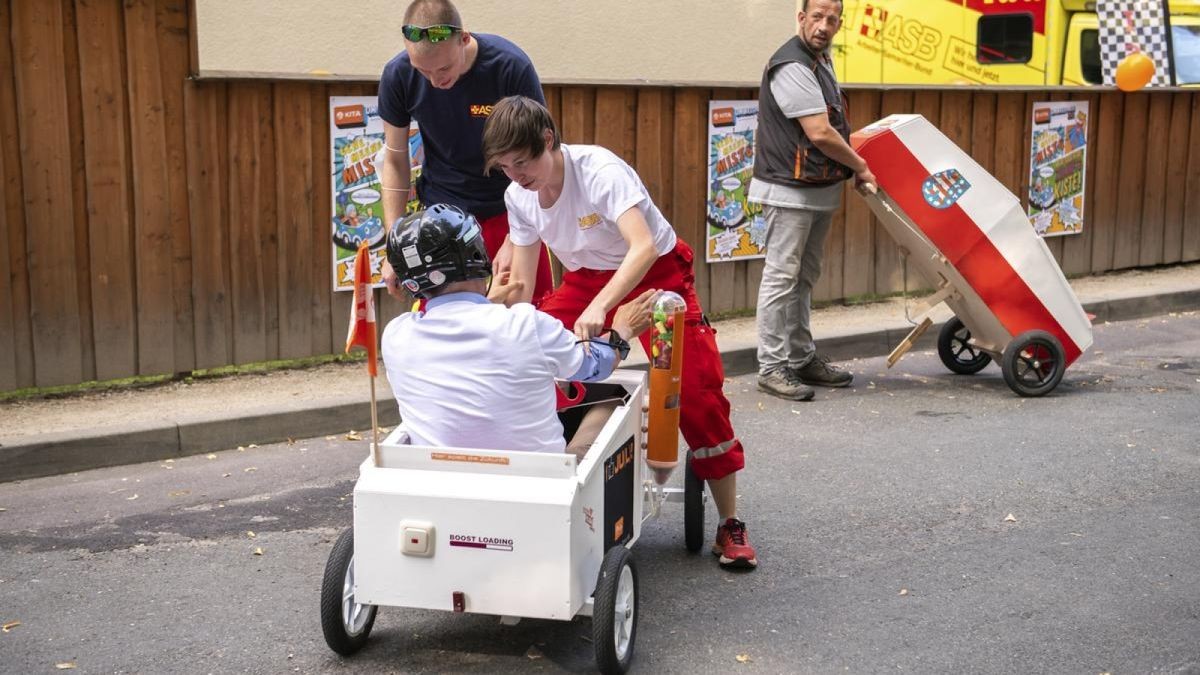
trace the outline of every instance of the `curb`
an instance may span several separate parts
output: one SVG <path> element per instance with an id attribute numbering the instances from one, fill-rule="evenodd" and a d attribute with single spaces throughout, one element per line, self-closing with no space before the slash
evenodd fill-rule
<path id="1" fill-rule="evenodd" d="M 911 330 L 911 325 L 900 328 L 890 328 L 854 334 L 816 339 L 819 353 L 835 361 L 842 361 L 858 358 L 867 358 L 889 354 L 892 350 Z M 757 347 L 741 347 L 722 351 L 722 359 L 727 377 L 749 374 L 757 371 Z M 937 322 L 914 344 L 914 348 L 936 344 L 937 329 L 942 323 Z"/>
<path id="2" fill-rule="evenodd" d="M 1200 307 L 1200 289 L 1189 289 L 1189 290 L 1145 296 L 1128 297 L 1097 301 L 1084 304 L 1084 310 L 1096 315 L 1096 321 L 1125 321 L 1167 314 L 1174 312 L 1195 310 Z"/>
<path id="3" fill-rule="evenodd" d="M 1082 304 L 1084 311 L 1095 316 L 1093 323 L 1133 320 L 1176 312 L 1200 309 L 1200 288 L 1147 296 L 1134 296 L 1093 301 Z M 913 326 L 903 325 L 863 333 L 825 338 L 816 340 L 821 354 L 837 361 L 888 355 L 892 350 L 910 331 Z M 757 368 L 756 347 L 741 347 L 721 351 L 727 377 L 754 373 Z M 938 332 L 945 321 L 936 321 L 914 344 L 912 350 L 936 347 Z"/>
<path id="4" fill-rule="evenodd" d="M 187 418 L 154 425 L 117 427 L 82 436 L 78 431 L 47 434 L 28 440 L 18 438 L 9 443 L 0 438 L 0 483 L 107 467 L 160 460 L 222 450 L 252 443 L 267 444 L 295 438 L 313 437 L 370 427 L 369 398 L 354 401 L 326 400 L 237 416 L 215 416 Z M 1083 303 L 1084 310 L 1095 315 L 1095 322 L 1131 320 L 1200 308 L 1200 288 L 1154 295 L 1107 299 Z M 822 353 L 837 361 L 886 355 L 909 331 L 908 325 L 817 340 Z M 756 372 L 756 347 L 746 346 L 721 351 L 727 377 Z M 400 422 L 396 407 L 382 404 L 378 410 L 380 425 L 393 426 Z M 940 323 L 934 324 L 913 347 L 926 348 L 935 344 Z M 629 366 L 645 370 L 645 364 Z"/>
<path id="5" fill-rule="evenodd" d="M 88 435 L 76 431 L 46 434 L 28 442 L 18 441 L 14 444 L 0 446 L 0 481 L 19 480 L 61 474 L 113 465 L 153 461 L 181 456 L 176 426 L 150 425 L 141 427 L 131 426 Z"/>
<path id="6" fill-rule="evenodd" d="M 233 448 L 252 443 L 263 444 L 344 432 L 349 429 L 370 429 L 369 398 L 361 401 L 328 400 L 238 416 L 200 416 L 157 424 L 111 428 L 90 434 L 75 431 L 45 434 L 29 440 L 17 439 L 12 443 L 0 442 L 0 482 L 14 481 L 136 463 L 156 461 Z M 399 415 L 394 406 L 379 406 L 379 425 L 393 426 L 399 423 Z"/>

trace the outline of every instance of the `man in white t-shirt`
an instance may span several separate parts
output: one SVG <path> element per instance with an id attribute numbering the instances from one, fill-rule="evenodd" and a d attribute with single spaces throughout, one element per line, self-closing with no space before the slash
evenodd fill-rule
<path id="1" fill-rule="evenodd" d="M 388 234 L 387 255 L 401 285 L 414 295 L 428 300 L 424 311 L 407 313 L 389 322 L 382 335 L 382 356 L 403 422 L 414 444 L 435 446 L 556 452 L 564 451 L 563 427 L 555 412 L 554 378 L 592 382 L 606 378 L 629 350 L 628 341 L 649 327 L 655 291 L 649 290 L 618 309 L 609 335 L 583 345 L 557 320 L 527 304 L 506 307 L 503 303 L 522 282 L 496 285 L 486 297 L 491 267 L 478 221 L 456 207 L 439 204 L 405 218 Z"/>
<path id="2" fill-rule="evenodd" d="M 512 182 L 505 194 L 513 253 L 513 281 L 527 283 L 533 276 L 543 241 L 565 267 L 561 285 L 538 303 L 538 307 L 571 328 L 581 341 L 602 333 L 606 325 L 614 325 L 613 311 L 620 303 L 651 287 L 678 293 L 686 303 L 679 427 L 690 448 L 694 474 L 707 481 L 721 519 L 713 549 L 724 566 L 754 568 L 758 559 L 736 510 L 736 476 L 744 466 L 743 447 L 736 437 L 729 416 L 730 406 L 722 390 L 724 375 L 720 354 L 695 292 L 691 248 L 681 240 L 653 202 L 636 172 L 613 152 L 597 146 L 561 144 L 553 121 L 543 104 L 525 97 L 513 96 L 500 100 L 484 125 L 485 168 L 500 167 Z M 644 349 L 650 355 L 649 334 L 641 336 Z M 517 299 L 528 303 L 530 294 L 518 291 Z"/>
<path id="3" fill-rule="evenodd" d="M 747 199 L 763 204 L 767 226 L 766 257 L 757 306 L 759 389 L 779 397 L 794 400 L 809 400 L 815 395 L 810 385 L 841 387 L 850 385 L 853 375 L 834 366 L 816 353 L 810 327 L 811 291 L 820 275 L 824 244 L 834 212 L 840 204 L 843 182 L 852 175 L 860 185 L 876 181 L 863 159 L 848 145 L 849 127 L 841 92 L 827 51 L 841 23 L 842 0 L 805 0 L 799 15 L 799 33 L 780 47 L 767 63 L 761 85 L 754 171 Z"/>

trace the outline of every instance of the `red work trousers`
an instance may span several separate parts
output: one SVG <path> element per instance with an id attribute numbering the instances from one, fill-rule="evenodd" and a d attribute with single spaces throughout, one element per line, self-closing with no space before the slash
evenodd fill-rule
<path id="1" fill-rule="evenodd" d="M 509 232 L 509 226 L 507 212 L 479 221 L 484 237 L 485 245 L 490 259 L 494 260 L 497 252 L 500 248 Z M 539 258 L 532 298 L 534 303 L 553 290 L 553 280 L 549 258 L 543 247 Z"/>
<path id="2" fill-rule="evenodd" d="M 693 252 L 681 239 L 673 251 L 661 256 L 621 304 L 649 289 L 669 290 L 679 294 L 686 302 L 684 343 L 680 406 L 680 428 L 692 454 L 694 472 L 699 479 L 721 479 L 745 467 L 743 447 L 734 434 L 730 418 L 730 405 L 723 392 L 724 370 L 712 328 L 704 320 L 695 290 L 692 268 Z M 614 274 L 613 270 L 582 269 L 563 273 L 562 284 L 539 304 L 539 309 L 559 319 L 568 329 L 572 329 L 580 314 Z M 639 337 L 643 347 L 649 357 L 651 331 L 647 330 Z M 615 309 L 607 315 L 606 322 L 611 323 Z"/>

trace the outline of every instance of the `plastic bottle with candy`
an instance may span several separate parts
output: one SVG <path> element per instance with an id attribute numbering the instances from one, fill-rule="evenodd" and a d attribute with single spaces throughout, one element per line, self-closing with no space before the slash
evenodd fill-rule
<path id="1" fill-rule="evenodd" d="M 686 303 L 678 294 L 665 290 L 658 297 L 653 308 L 651 334 L 648 436 L 646 462 L 653 469 L 656 482 L 663 485 L 678 462 L 678 435 L 683 336 Z"/>

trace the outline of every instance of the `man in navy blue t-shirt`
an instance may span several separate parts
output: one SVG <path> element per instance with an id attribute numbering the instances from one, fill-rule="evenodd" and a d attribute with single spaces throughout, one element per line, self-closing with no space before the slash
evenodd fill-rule
<path id="1" fill-rule="evenodd" d="M 384 222 L 387 228 L 403 216 L 410 183 L 408 128 L 411 120 L 416 120 L 421 131 L 425 160 L 415 191 L 423 204 L 449 203 L 475 216 L 482 226 L 487 248 L 497 275 L 512 265 L 504 198 L 509 181 L 501 172 L 485 173 L 482 149 L 482 129 L 493 105 L 503 97 L 520 94 L 545 103 L 539 78 L 528 56 L 512 42 L 490 34 L 473 34 L 465 30 L 459 12 L 449 0 L 414 0 L 405 11 L 403 32 L 406 49 L 387 63 L 382 74 L 378 92 L 379 113 L 384 122 L 387 153 L 382 169 Z M 533 296 L 536 300 L 553 288 L 548 257 L 542 255 Z M 384 280 L 390 294 L 401 298 L 397 279 L 390 266 L 384 263 Z"/>

